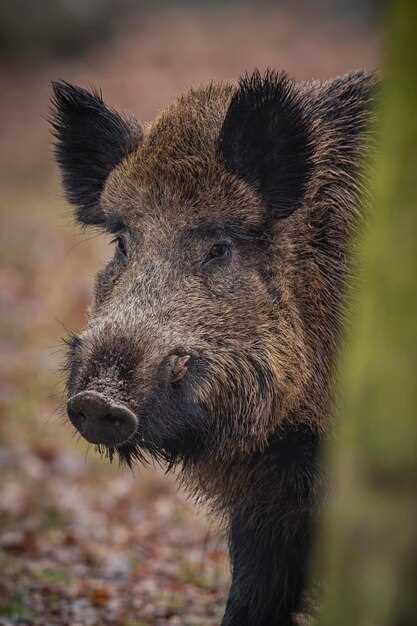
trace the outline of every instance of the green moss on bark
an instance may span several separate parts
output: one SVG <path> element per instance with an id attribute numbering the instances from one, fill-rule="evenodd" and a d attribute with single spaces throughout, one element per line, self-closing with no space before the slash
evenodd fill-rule
<path id="1" fill-rule="evenodd" d="M 341 399 L 338 412 L 338 432 L 330 450 L 329 469 L 334 482 L 334 493 L 328 506 L 319 547 L 325 582 L 324 604 L 318 626 L 409 626 L 417 624 L 417 595 L 415 591 L 417 576 L 417 235 L 417 5 L 414 0 L 398 0 L 387 14 L 386 58 L 380 117 L 380 142 L 373 169 L 371 191 L 372 207 L 366 229 L 359 244 L 361 275 L 351 316 L 352 323 L 341 363 Z"/>

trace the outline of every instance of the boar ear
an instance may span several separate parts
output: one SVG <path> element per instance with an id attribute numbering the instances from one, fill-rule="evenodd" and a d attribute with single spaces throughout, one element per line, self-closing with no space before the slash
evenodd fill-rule
<path id="1" fill-rule="evenodd" d="M 231 100 L 220 135 L 218 147 L 220 155 L 228 169 L 243 179 L 257 190 L 276 217 L 286 217 L 301 205 L 310 173 L 312 151 L 309 124 L 305 114 L 302 98 L 292 81 L 283 73 L 268 71 L 262 77 L 258 70 L 251 75 L 244 75 L 241 79 L 238 87 Z"/>
<path id="2" fill-rule="evenodd" d="M 103 101 L 100 94 L 60 81 L 52 83 L 53 93 L 50 121 L 55 139 L 55 156 L 61 170 L 64 189 L 69 202 L 76 206 L 76 216 L 82 223 L 98 225 L 105 223 L 104 215 L 100 208 L 100 196 L 109 172 L 142 143 L 143 131 L 139 124 L 133 119 L 124 116 L 111 109 Z"/>

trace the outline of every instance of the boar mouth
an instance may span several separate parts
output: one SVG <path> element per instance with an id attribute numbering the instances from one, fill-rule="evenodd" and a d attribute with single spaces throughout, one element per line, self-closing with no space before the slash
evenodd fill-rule
<path id="1" fill-rule="evenodd" d="M 158 437 L 154 437 L 150 432 L 145 435 L 143 428 L 139 429 L 139 420 L 137 415 L 124 404 L 109 399 L 103 394 L 93 390 L 79 392 L 69 398 L 67 405 L 67 410 L 70 421 L 83 438 L 96 447 L 99 453 L 111 462 L 117 454 L 121 463 L 131 467 L 135 461 L 146 465 L 150 456 L 158 462 L 168 464 L 168 470 L 176 464 L 179 456 L 184 456 L 184 440 L 180 443 L 171 441 L 161 441 Z"/>

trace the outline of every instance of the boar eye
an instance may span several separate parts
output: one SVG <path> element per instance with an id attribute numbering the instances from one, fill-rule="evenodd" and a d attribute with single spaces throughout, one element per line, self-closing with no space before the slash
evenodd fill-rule
<path id="1" fill-rule="evenodd" d="M 123 261 L 127 261 L 128 255 L 127 244 L 124 236 L 120 235 L 111 240 L 113 244 L 114 242 L 117 246 L 117 251 Z"/>
<path id="2" fill-rule="evenodd" d="M 221 241 L 214 244 L 211 248 L 208 254 L 204 260 L 202 265 L 207 265 L 215 261 L 220 261 L 228 259 L 231 255 L 231 243 L 228 241 Z"/>

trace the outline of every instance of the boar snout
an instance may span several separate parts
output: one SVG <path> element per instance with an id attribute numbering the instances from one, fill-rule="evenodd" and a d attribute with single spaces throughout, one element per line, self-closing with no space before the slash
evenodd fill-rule
<path id="1" fill-rule="evenodd" d="M 91 443 L 112 446 L 119 446 L 130 440 L 137 433 L 138 420 L 135 414 L 125 406 L 112 401 L 95 391 L 83 391 L 70 398 L 67 404 L 68 415 L 72 423 L 84 438 Z"/>

